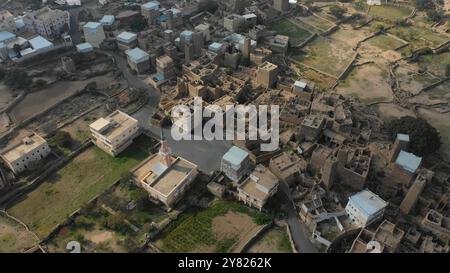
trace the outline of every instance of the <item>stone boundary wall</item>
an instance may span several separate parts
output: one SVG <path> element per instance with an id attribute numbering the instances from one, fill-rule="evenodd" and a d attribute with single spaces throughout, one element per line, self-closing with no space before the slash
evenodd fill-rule
<path id="1" fill-rule="evenodd" d="M 241 242 L 239 241 L 234 244 L 230 249 L 232 253 L 242 253 L 248 250 L 249 247 L 254 243 L 263 235 L 265 231 L 272 227 L 272 223 L 263 226 L 256 230 L 256 231 L 247 241 Z"/>

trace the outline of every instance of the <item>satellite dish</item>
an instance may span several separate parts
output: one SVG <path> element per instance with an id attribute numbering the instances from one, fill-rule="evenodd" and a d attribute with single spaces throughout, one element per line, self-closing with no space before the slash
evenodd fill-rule
<path id="1" fill-rule="evenodd" d="M 381 244 L 377 241 L 370 241 L 367 245 L 367 252 L 370 253 L 381 253 Z"/>

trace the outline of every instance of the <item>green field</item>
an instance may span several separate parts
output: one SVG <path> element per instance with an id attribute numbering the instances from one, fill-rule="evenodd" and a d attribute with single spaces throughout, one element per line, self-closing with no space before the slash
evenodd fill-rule
<path id="1" fill-rule="evenodd" d="M 450 38 L 443 34 L 435 33 L 429 29 L 421 28 L 413 26 L 396 26 L 396 27 L 389 29 L 388 32 L 395 35 L 400 38 L 404 40 L 408 41 L 412 48 L 415 49 L 426 47 L 435 47 L 449 40 Z"/>
<path id="2" fill-rule="evenodd" d="M 226 237 L 222 239 L 218 239 L 218 235 L 213 230 L 213 222 L 214 218 L 225 215 L 227 212 L 231 211 L 246 215 L 252 218 L 255 224 L 266 224 L 271 219 L 266 215 L 256 211 L 236 202 L 218 201 L 208 208 L 199 212 L 193 213 L 187 213 L 181 216 L 176 221 L 171 223 L 163 233 L 160 248 L 166 252 L 189 252 L 198 251 L 203 252 L 210 249 L 214 252 L 228 252 L 233 244 L 237 241 L 237 237 Z"/>
<path id="3" fill-rule="evenodd" d="M 16 204 L 8 210 L 12 215 L 22 220 L 35 232 L 41 237 L 47 236 L 55 226 L 63 222 L 68 216 L 97 195 L 101 193 L 119 179 L 122 175 L 131 169 L 148 156 L 148 151 L 151 146 L 152 141 L 144 136 L 135 139 L 133 144 L 117 157 L 112 157 L 95 146 L 88 149 L 76 157 L 68 164 L 50 177 Z"/>
<path id="4" fill-rule="evenodd" d="M 368 14 L 378 17 L 386 19 L 391 21 L 395 21 L 406 17 L 411 14 L 411 9 L 407 7 L 394 6 L 390 5 L 384 5 L 380 6 L 371 6 Z"/>
<path id="5" fill-rule="evenodd" d="M 284 19 L 279 21 L 272 26 L 271 29 L 281 35 L 285 35 L 290 37 L 290 42 L 294 45 L 302 42 L 306 40 L 311 34 L 310 32 L 304 29 L 297 26 L 293 23 L 286 19 Z"/>
<path id="6" fill-rule="evenodd" d="M 422 70 L 426 70 L 430 72 L 434 75 L 438 77 L 445 78 L 446 69 L 446 65 L 450 64 L 450 52 L 445 52 L 445 53 L 426 55 L 420 57 L 419 65 Z"/>
<path id="7" fill-rule="evenodd" d="M 304 64 L 334 76 L 338 76 L 350 62 L 351 58 L 354 53 L 349 45 L 339 40 L 322 37 L 318 37 L 303 50 L 305 51 L 292 57 Z"/>
<path id="8" fill-rule="evenodd" d="M 34 246 L 38 243 L 38 239 L 25 229 L 25 227 L 1 214 L 0 215 L 0 253 L 11 253 L 20 252 L 21 250 L 29 248 Z"/>
<path id="9" fill-rule="evenodd" d="M 404 43 L 396 39 L 384 34 L 380 34 L 372 38 L 367 41 L 370 45 L 375 46 L 379 48 L 384 51 L 389 50 L 393 50 L 403 45 L 404 45 Z"/>

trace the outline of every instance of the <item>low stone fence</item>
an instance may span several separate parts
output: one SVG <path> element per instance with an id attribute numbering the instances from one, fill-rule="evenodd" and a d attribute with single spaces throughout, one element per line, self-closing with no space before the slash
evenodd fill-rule
<path id="1" fill-rule="evenodd" d="M 294 253 L 299 253 L 299 252 L 293 240 L 292 235 L 290 230 L 289 225 L 286 224 L 286 229 L 288 236 L 289 241 L 292 249 Z"/>
<path id="2" fill-rule="evenodd" d="M 241 253 L 247 251 L 250 246 L 254 243 L 263 235 L 265 231 L 272 227 L 272 223 L 259 227 L 251 236 L 250 234 L 251 237 L 244 241 L 239 241 L 234 244 L 231 248 L 231 252 L 234 253 Z"/>

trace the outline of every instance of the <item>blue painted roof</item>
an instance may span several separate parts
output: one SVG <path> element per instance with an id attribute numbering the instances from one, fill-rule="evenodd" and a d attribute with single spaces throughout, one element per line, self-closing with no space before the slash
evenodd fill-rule
<path id="1" fill-rule="evenodd" d="M 0 42 L 0 49 L 3 48 L 7 47 L 6 46 L 3 42 Z"/>
<path id="2" fill-rule="evenodd" d="M 233 145 L 223 157 L 223 160 L 229 162 L 234 165 L 240 165 L 244 159 L 248 156 L 248 152 L 238 147 L 234 146 Z"/>
<path id="3" fill-rule="evenodd" d="M 125 32 L 121 32 L 117 37 L 117 40 L 119 40 L 123 42 L 127 42 L 128 43 L 134 41 L 136 38 L 137 40 L 137 34 L 130 32 L 129 32 L 123 31 Z"/>
<path id="4" fill-rule="evenodd" d="M 387 206 L 387 202 L 386 202 L 379 197 L 379 196 L 368 190 L 364 190 L 360 192 L 355 194 L 349 198 L 349 202 L 350 202 L 356 207 L 367 217 L 381 210 Z"/>
<path id="5" fill-rule="evenodd" d="M 409 135 L 405 134 L 397 134 L 397 139 L 401 141 L 405 141 L 408 142 L 410 141 Z"/>
<path id="6" fill-rule="evenodd" d="M 192 38 L 193 32 L 188 30 L 185 30 L 180 33 L 180 37 L 184 38 L 184 40 L 190 41 Z"/>
<path id="7" fill-rule="evenodd" d="M 125 53 L 133 62 L 137 63 L 145 60 L 149 58 L 149 54 L 142 50 L 138 48 L 134 48 L 134 49 L 127 50 Z"/>
<path id="8" fill-rule="evenodd" d="M 148 2 L 142 5 L 143 8 L 147 10 L 156 10 L 160 8 L 160 3 L 156 1 L 150 1 L 152 2 Z"/>
<path id="9" fill-rule="evenodd" d="M 220 50 L 221 50 L 221 49 L 223 45 L 222 43 L 214 42 L 213 43 L 209 45 L 208 49 L 214 52 L 216 52 Z"/>
<path id="10" fill-rule="evenodd" d="M 83 27 L 85 29 L 87 29 L 91 31 L 96 31 L 98 27 L 103 26 L 100 23 L 96 22 L 90 22 L 86 23 Z"/>
<path id="11" fill-rule="evenodd" d="M 84 53 L 92 51 L 94 49 L 92 45 L 91 44 L 86 42 L 87 43 L 83 43 L 76 45 L 78 53 L 79 52 Z"/>
<path id="12" fill-rule="evenodd" d="M 29 42 L 32 48 L 36 50 L 52 47 L 53 47 L 53 43 L 50 42 L 41 36 L 37 36 L 37 37 L 30 39 Z"/>
<path id="13" fill-rule="evenodd" d="M 112 25 L 114 23 L 115 19 L 116 18 L 112 15 L 104 15 L 100 21 L 99 22 L 104 25 Z"/>
<path id="14" fill-rule="evenodd" d="M 422 158 L 415 155 L 411 153 L 406 152 L 402 150 L 399 154 L 396 160 L 396 164 L 400 166 L 404 169 L 412 173 L 413 173 L 417 170 L 420 165 Z"/>
<path id="15" fill-rule="evenodd" d="M 10 40 L 16 37 L 16 35 L 7 31 L 1 31 L 0 34 L 0 42 L 2 42 Z"/>

